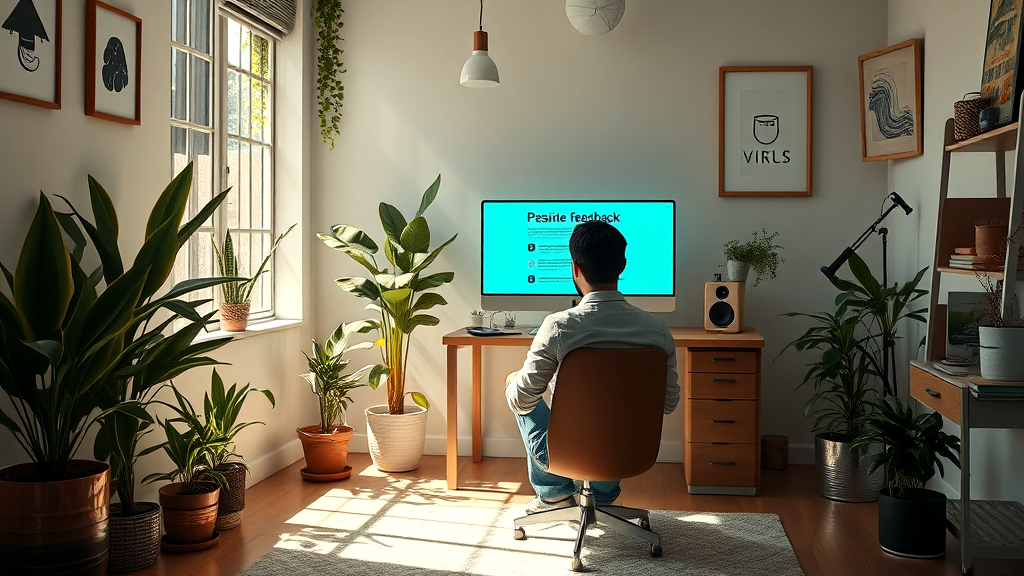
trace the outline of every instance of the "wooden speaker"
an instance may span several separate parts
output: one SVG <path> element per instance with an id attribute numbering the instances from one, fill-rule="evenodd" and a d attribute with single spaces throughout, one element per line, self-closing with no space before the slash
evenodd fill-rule
<path id="1" fill-rule="evenodd" d="M 704 326 L 706 331 L 713 332 L 736 333 L 743 331 L 743 305 L 745 286 L 745 282 L 708 282 L 705 287 Z"/>

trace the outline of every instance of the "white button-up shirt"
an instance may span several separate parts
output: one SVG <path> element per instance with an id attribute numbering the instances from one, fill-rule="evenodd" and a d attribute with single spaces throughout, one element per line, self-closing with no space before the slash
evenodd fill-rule
<path id="1" fill-rule="evenodd" d="M 660 347 L 667 355 L 667 382 L 664 413 L 669 415 L 676 407 L 680 399 L 675 343 L 665 321 L 658 315 L 640 310 L 628 303 L 619 291 L 591 291 L 575 307 L 547 316 L 538 330 L 523 366 L 507 383 L 506 395 L 510 409 L 521 415 L 530 414 L 548 387 L 554 393 L 557 368 L 567 354 L 577 348 L 617 348 Z"/>

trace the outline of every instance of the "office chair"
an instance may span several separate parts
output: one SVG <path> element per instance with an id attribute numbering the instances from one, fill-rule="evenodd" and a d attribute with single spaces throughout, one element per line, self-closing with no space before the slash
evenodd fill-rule
<path id="1" fill-rule="evenodd" d="M 660 448 L 667 375 L 666 354 L 659 348 L 609 349 L 584 348 L 572 351 L 565 357 L 558 370 L 556 390 L 552 399 L 547 441 L 549 473 L 584 482 L 577 506 L 535 513 L 514 520 L 514 536 L 518 541 L 526 538 L 524 526 L 542 523 L 579 520 L 579 528 L 573 553 L 572 571 L 580 571 L 583 567 L 581 552 L 587 528 L 596 522 L 650 544 L 650 555 L 661 556 L 661 537 L 651 529 L 648 510 L 616 506 L 597 506 L 590 482 L 616 480 L 641 475 L 654 465 Z"/>

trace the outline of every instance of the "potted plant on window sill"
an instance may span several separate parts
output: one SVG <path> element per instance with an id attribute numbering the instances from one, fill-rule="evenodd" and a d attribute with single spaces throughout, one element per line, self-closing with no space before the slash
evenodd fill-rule
<path id="1" fill-rule="evenodd" d="M 366 322 L 344 324 L 338 327 L 323 347 L 313 339 L 312 356 L 303 353 L 307 360 L 310 372 L 302 375 L 318 398 L 320 423 L 299 428 L 296 431 L 301 442 L 307 466 L 301 470 L 302 477 L 308 481 L 321 482 L 343 480 L 350 476 L 352 469 L 346 465 L 350 441 L 354 434 L 354 429 L 348 425 L 346 416 L 352 390 L 367 384 L 359 382 L 376 367 L 368 365 L 349 373 L 343 373 L 351 362 L 343 356 L 350 351 L 372 348 L 376 343 L 366 342 L 349 345 L 349 339 L 352 334 L 370 330 Z"/>
<path id="2" fill-rule="evenodd" d="M 903 405 L 896 397 L 890 396 L 875 402 L 875 409 L 865 417 L 864 433 L 853 443 L 855 447 L 877 444 L 884 446 L 883 451 L 872 458 L 868 472 L 885 469 L 889 477 L 888 487 L 880 492 L 878 508 L 879 544 L 883 551 L 893 555 L 914 558 L 934 558 L 944 555 L 946 539 L 946 498 L 944 494 L 925 488 L 926 482 L 934 476 L 936 468 L 944 476 L 942 464 L 938 456 L 945 457 L 959 468 L 960 439 L 942 431 L 942 416 L 937 412 L 914 416 L 912 408 Z"/>
<path id="3" fill-rule="evenodd" d="M 371 371 L 368 384 L 374 389 L 386 382 L 388 404 L 366 408 L 368 442 L 373 463 L 382 471 L 398 472 L 416 469 L 422 456 L 429 402 L 420 392 L 405 392 L 406 365 L 411 334 L 417 326 L 436 326 L 439 319 L 423 312 L 435 306 L 448 304 L 440 294 L 428 291 L 453 281 L 454 273 L 445 271 L 424 276 L 427 268 L 458 235 L 453 236 L 434 250 L 430 250 L 431 234 L 423 214 L 436 197 L 441 179 L 440 174 L 423 195 L 414 218 L 409 222 L 398 209 L 382 201 L 379 206 L 379 216 L 385 235 L 384 252 L 393 269 L 379 267 L 374 257 L 379 246 L 362 230 L 346 225 L 333 225 L 330 234 L 317 234 L 326 245 L 346 254 L 370 272 L 370 278 L 351 277 L 339 278 L 336 283 L 351 294 L 372 301 L 366 308 L 379 314 L 379 319 L 366 320 L 366 326 L 379 332 L 383 363 Z M 405 406 L 406 395 L 412 398 L 414 405 Z"/>
<path id="4" fill-rule="evenodd" d="M 779 236 L 779 232 L 768 233 L 763 228 L 761 233 L 753 232 L 753 240 L 743 243 L 736 240 L 731 240 L 725 244 L 726 272 L 727 280 L 733 282 L 746 282 L 750 270 L 753 269 L 756 275 L 756 279 L 753 286 L 758 286 L 762 280 L 769 281 L 776 278 L 778 266 L 784 262 L 777 252 L 783 247 L 774 243 L 775 239 Z"/>
<path id="5" fill-rule="evenodd" d="M 222 300 L 220 308 L 220 329 L 227 332 L 240 332 L 246 330 L 250 313 L 251 295 L 256 285 L 257 280 L 267 271 L 266 267 L 281 242 L 297 224 L 293 224 L 283 234 L 279 235 L 256 272 L 251 278 L 232 282 L 227 282 L 222 285 Z M 229 277 L 239 277 L 239 260 L 234 248 L 230 230 L 225 233 L 223 248 L 217 246 L 215 239 L 213 243 L 218 268 L 222 276 Z"/>

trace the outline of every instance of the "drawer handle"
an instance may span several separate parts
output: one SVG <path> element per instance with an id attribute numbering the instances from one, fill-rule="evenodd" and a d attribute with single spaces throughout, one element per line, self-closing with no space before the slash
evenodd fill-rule
<path id="1" fill-rule="evenodd" d="M 735 362 L 737 358 L 731 357 L 712 357 L 711 360 L 713 362 Z"/>
<path id="2" fill-rule="evenodd" d="M 737 422 L 734 420 L 711 420 L 711 423 L 720 424 L 734 424 Z"/>
<path id="3" fill-rule="evenodd" d="M 735 462 L 731 461 L 711 461 L 710 464 L 714 466 L 735 466 L 736 464 Z"/>
<path id="4" fill-rule="evenodd" d="M 931 396 L 937 398 L 941 398 L 942 394 L 931 389 L 926 387 L 925 392 Z"/>
<path id="5" fill-rule="evenodd" d="M 712 384 L 713 383 L 735 383 L 736 381 L 735 379 L 715 378 L 711 379 Z"/>

